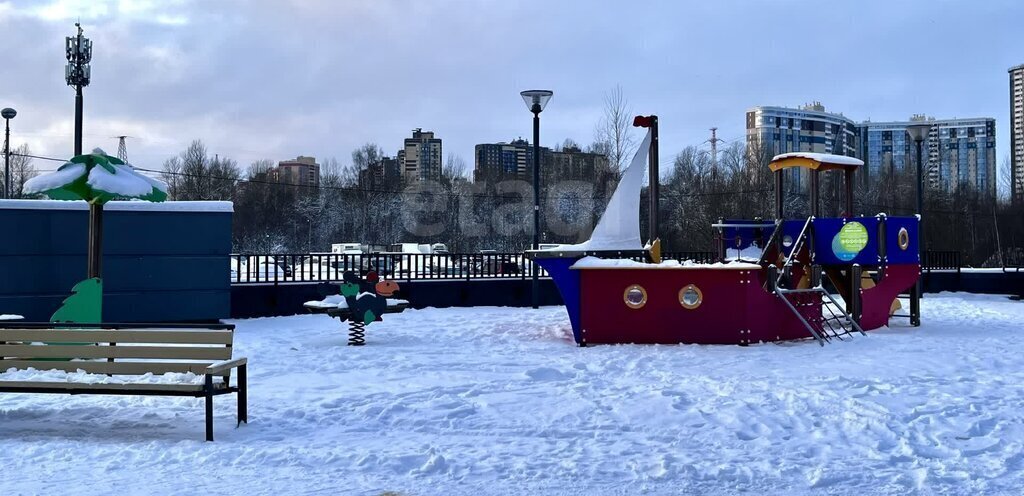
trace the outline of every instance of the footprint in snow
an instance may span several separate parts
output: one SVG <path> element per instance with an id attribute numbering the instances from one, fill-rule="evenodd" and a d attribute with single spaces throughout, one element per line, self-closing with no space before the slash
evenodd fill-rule
<path id="1" fill-rule="evenodd" d="M 566 373 L 556 369 L 547 367 L 542 367 L 538 368 L 532 369 L 525 372 L 526 376 L 535 381 L 562 381 L 570 379 L 574 377 L 574 375 Z"/>

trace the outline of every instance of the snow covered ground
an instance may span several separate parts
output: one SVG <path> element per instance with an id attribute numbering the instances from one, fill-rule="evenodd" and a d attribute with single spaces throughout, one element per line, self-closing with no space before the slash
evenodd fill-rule
<path id="1" fill-rule="evenodd" d="M 573 346 L 564 309 L 429 309 L 390 315 L 367 329 L 367 347 L 349 348 L 340 323 L 321 315 L 239 321 L 235 353 L 250 358 L 250 425 L 234 429 L 235 398 L 222 397 L 215 403 L 217 442 L 204 443 L 202 403 L 195 399 L 0 394 L 0 494 L 381 494 L 389 490 L 404 495 L 548 494 L 1020 494 L 1024 479 L 1024 304 L 994 296 L 943 293 L 924 299 L 922 328 L 896 327 L 821 348 L 812 342 L 750 346 Z"/>

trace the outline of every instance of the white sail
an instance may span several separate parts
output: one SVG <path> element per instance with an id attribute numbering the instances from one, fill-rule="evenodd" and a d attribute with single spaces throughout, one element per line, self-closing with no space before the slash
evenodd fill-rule
<path id="1" fill-rule="evenodd" d="M 649 128 L 630 164 L 626 169 L 603 214 L 597 224 L 588 241 L 571 245 L 564 245 L 544 251 L 609 251 L 642 250 L 643 246 L 640 237 L 639 221 L 640 213 L 640 199 L 642 187 L 647 168 L 647 161 L 651 140 L 651 133 Z"/>

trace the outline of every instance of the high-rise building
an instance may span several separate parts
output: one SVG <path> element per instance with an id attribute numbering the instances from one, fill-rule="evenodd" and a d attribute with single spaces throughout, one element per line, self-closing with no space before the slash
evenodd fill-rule
<path id="1" fill-rule="evenodd" d="M 532 165 L 532 148 L 527 141 L 520 138 L 508 143 L 502 142 L 490 144 L 476 144 L 475 149 L 474 180 L 478 182 L 494 182 L 511 179 L 525 179 L 528 168 L 528 164 Z"/>
<path id="2" fill-rule="evenodd" d="M 507 143 L 479 144 L 475 147 L 474 181 L 478 182 L 493 183 L 505 180 L 524 180 L 532 183 L 533 147 L 529 142 L 520 138 Z M 565 147 L 560 151 L 554 151 L 546 147 L 540 147 L 540 168 L 542 185 L 550 185 L 552 181 L 579 180 L 594 180 L 598 172 L 608 171 L 609 162 L 605 154 L 583 152 L 579 147 Z"/>
<path id="3" fill-rule="evenodd" d="M 443 158 L 442 151 L 442 139 L 436 138 L 433 131 L 422 131 L 420 127 L 412 131 L 412 137 L 404 139 L 404 146 L 398 155 L 402 168 L 403 180 L 408 181 L 437 180 L 440 176 Z"/>
<path id="4" fill-rule="evenodd" d="M 320 171 L 320 166 L 313 157 L 300 156 L 293 160 L 280 161 L 277 167 L 270 170 L 268 175 L 272 181 L 308 187 L 319 187 Z"/>
<path id="5" fill-rule="evenodd" d="M 401 188 L 402 180 L 402 170 L 398 159 L 384 156 L 369 164 L 366 168 L 359 172 L 359 184 L 361 188 L 378 191 L 385 190 L 397 190 Z"/>
<path id="6" fill-rule="evenodd" d="M 572 180 L 577 181 L 590 181 L 597 180 L 600 173 L 610 171 L 610 163 L 606 154 L 583 152 L 579 147 L 564 147 L 561 151 L 551 152 L 546 162 L 546 167 L 542 168 L 541 173 L 542 184 L 550 184 L 556 181 Z"/>
<path id="7" fill-rule="evenodd" d="M 994 197 L 996 192 L 995 118 L 948 119 L 938 120 L 915 114 L 909 121 L 887 122 L 864 122 L 859 125 L 863 138 L 861 156 L 865 162 L 868 179 L 875 180 L 916 165 L 916 146 L 907 133 L 907 126 L 925 123 L 930 126 L 928 138 L 922 145 L 922 156 L 927 181 L 930 186 L 948 191 L 962 187 L 967 187 Z"/>
<path id="8" fill-rule="evenodd" d="M 1015 201 L 1024 201 L 1024 64 L 1009 68 L 1010 98 L 1010 105 L 1011 175 L 1011 198 Z"/>
<path id="9" fill-rule="evenodd" d="M 952 119 L 937 120 L 917 114 L 907 121 L 857 123 L 841 114 L 828 113 L 818 101 L 798 109 L 760 106 L 747 111 L 746 120 L 748 150 L 768 156 L 792 152 L 817 152 L 849 156 L 864 159 L 865 167 L 859 176 L 864 183 L 880 180 L 890 174 L 915 165 L 915 145 L 906 132 L 908 126 L 925 122 L 931 125 L 928 141 L 923 144 L 922 158 L 927 161 L 924 168 L 930 185 L 948 190 L 960 187 L 968 187 L 994 196 L 996 191 L 995 120 L 991 118 Z M 806 170 L 791 175 L 790 182 L 806 181 Z"/>
<path id="10" fill-rule="evenodd" d="M 767 106 L 759 106 L 746 111 L 746 136 L 748 149 L 768 156 L 793 152 L 813 152 L 859 157 L 858 129 L 854 121 L 840 114 L 826 112 L 825 107 L 819 102 L 814 102 L 797 109 Z M 788 180 L 794 182 L 802 182 L 806 180 L 806 171 L 796 171 Z"/>

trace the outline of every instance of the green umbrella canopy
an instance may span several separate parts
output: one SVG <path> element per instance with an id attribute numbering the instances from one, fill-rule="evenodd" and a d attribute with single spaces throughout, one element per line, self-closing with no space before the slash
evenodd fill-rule
<path id="1" fill-rule="evenodd" d="M 76 155 L 54 172 L 36 177 L 26 182 L 24 188 L 26 193 L 35 194 L 44 194 L 51 199 L 64 200 L 85 200 L 90 203 L 102 205 L 113 199 L 139 199 L 154 202 L 161 202 L 167 199 L 166 185 L 162 182 L 139 173 L 131 166 L 118 158 L 107 155 L 98 147 L 90 154 Z"/>

